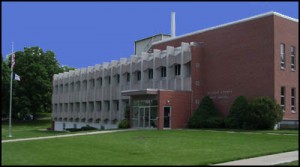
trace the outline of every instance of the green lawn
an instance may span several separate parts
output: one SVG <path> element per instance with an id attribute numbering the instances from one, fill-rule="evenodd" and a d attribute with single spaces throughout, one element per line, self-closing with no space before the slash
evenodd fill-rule
<path id="1" fill-rule="evenodd" d="M 40 119 L 42 120 L 28 121 L 18 121 L 16 120 L 12 121 L 12 138 L 8 138 L 9 131 L 8 125 L 8 121 L 2 122 L 2 128 L 1 126 L 2 132 L 2 137 L 1 135 L 2 140 L 9 139 L 25 138 L 36 137 L 46 136 L 57 135 L 66 134 L 66 132 L 62 132 L 46 131 L 47 128 L 51 127 L 51 120 L 49 119 Z"/>
<path id="2" fill-rule="evenodd" d="M 290 163 L 278 164 L 281 166 L 299 166 L 299 161 L 297 160 L 298 161 L 288 162 Z"/>
<path id="3" fill-rule="evenodd" d="M 2 143 L 2 165 L 205 165 L 229 161 L 270 154 L 295 150 L 298 150 L 298 135 L 274 135 L 263 133 L 229 133 L 225 131 L 191 130 L 138 130 L 136 131 L 120 132 L 114 133 L 72 137 L 19 142 L 7 143 Z"/>

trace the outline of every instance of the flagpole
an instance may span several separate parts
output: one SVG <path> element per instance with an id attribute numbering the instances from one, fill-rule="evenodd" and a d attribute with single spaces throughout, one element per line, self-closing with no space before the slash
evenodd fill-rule
<path id="1" fill-rule="evenodd" d="M 12 114 L 12 87 L 13 71 L 13 63 L 15 63 L 11 61 L 11 73 L 10 88 L 10 103 L 9 118 L 9 133 L 8 137 L 12 137 L 12 131 L 11 133 L 12 128 L 11 124 Z M 13 41 L 12 44 L 12 56 L 11 54 L 12 58 L 14 56 L 13 49 Z"/>

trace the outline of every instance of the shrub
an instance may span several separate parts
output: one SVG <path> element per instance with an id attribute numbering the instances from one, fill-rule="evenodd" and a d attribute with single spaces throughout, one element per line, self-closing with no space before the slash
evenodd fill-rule
<path id="1" fill-rule="evenodd" d="M 236 98 L 230 109 L 229 114 L 225 119 L 224 124 L 225 122 L 225 127 L 230 128 L 237 129 L 241 129 L 243 126 L 244 119 L 244 115 L 246 114 L 248 108 L 248 104 L 247 100 L 244 96 L 240 96 Z"/>
<path id="2" fill-rule="evenodd" d="M 90 130 L 96 130 L 97 128 L 87 125 L 88 126 L 85 126 L 81 127 L 82 132 L 83 131 Z"/>
<path id="3" fill-rule="evenodd" d="M 249 109 L 246 113 L 244 118 L 245 120 L 243 127 L 243 128 L 248 129 L 273 129 L 275 124 L 281 121 L 283 116 L 283 113 L 280 107 L 276 102 L 275 100 L 269 97 L 258 97 L 251 101 L 249 105 Z"/>
<path id="4" fill-rule="evenodd" d="M 126 119 L 124 119 L 119 123 L 118 128 L 123 129 L 130 128 L 130 125 L 128 120 Z"/>
<path id="5" fill-rule="evenodd" d="M 195 112 L 194 112 L 193 116 L 189 119 L 188 123 L 188 127 L 191 128 L 218 128 L 222 126 L 223 124 L 223 120 L 219 115 L 216 109 L 212 100 L 209 96 L 204 96 L 199 106 Z"/>

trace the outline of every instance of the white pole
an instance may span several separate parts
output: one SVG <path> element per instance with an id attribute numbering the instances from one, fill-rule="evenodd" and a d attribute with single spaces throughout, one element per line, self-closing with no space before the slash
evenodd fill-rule
<path id="1" fill-rule="evenodd" d="M 171 12 L 171 36 L 173 39 L 176 35 L 176 31 L 175 18 L 175 12 Z"/>
<path id="2" fill-rule="evenodd" d="M 11 121 L 12 117 L 11 119 L 12 115 L 12 86 L 13 72 L 13 66 L 11 61 L 11 73 L 10 88 L 10 103 L 9 118 L 9 133 L 8 137 L 12 137 L 11 130 L 12 130 Z M 12 55 L 10 56 L 13 56 L 13 41 L 12 44 Z"/>

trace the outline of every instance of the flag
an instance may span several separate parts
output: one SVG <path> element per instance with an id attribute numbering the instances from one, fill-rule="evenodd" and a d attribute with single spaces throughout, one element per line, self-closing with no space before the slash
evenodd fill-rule
<path id="1" fill-rule="evenodd" d="M 20 81 L 20 77 L 15 73 L 14 74 L 13 79 L 16 80 Z"/>
<path id="2" fill-rule="evenodd" d="M 15 64 L 15 55 L 16 54 L 12 53 L 11 64 L 11 68 L 13 68 Z"/>

